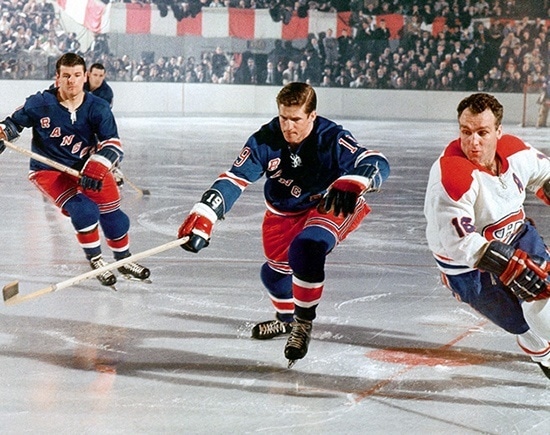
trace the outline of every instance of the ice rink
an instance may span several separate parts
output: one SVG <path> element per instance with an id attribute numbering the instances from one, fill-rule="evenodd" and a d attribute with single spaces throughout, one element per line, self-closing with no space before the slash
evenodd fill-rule
<path id="1" fill-rule="evenodd" d="M 176 248 L 140 261 L 151 269 L 152 284 L 119 280 L 116 292 L 102 286 L 95 279 L 12 306 L 0 306 L 0 432 L 4 434 L 395 434 L 550 434 L 550 380 L 519 350 L 514 339 L 453 298 L 441 283 L 424 238 L 423 195 L 430 165 L 458 132 L 455 120 L 446 123 L 337 120 L 369 148 L 381 150 L 389 159 L 393 170 L 381 193 L 367 195 L 372 211 L 362 226 L 328 257 L 325 287 L 308 355 L 289 370 L 282 351 L 287 338 L 256 342 L 249 337 L 252 325 L 275 315 L 258 276 L 263 259 L 259 233 L 264 209 L 261 181 L 250 187 L 216 229 L 210 247 L 195 255 Z M 269 118 L 118 118 L 119 129 L 127 153 L 121 169 L 132 183 L 151 192 L 142 198 L 127 182 L 122 189 L 123 208 L 131 218 L 132 253 L 137 253 L 173 240 L 187 212 L 219 173 L 228 169 L 247 137 Z M 88 271 L 89 267 L 75 239 L 70 221 L 44 200 L 27 178 L 28 158 L 8 149 L 0 158 L 0 235 L 1 239 L 0 276 L 3 285 L 18 279 L 21 296 Z M 548 130 L 505 125 L 504 132 L 517 134 L 548 154 Z M 543 235 L 550 240 L 549 211 L 530 196 L 527 208 Z M 16 144 L 30 148 L 28 130 Z"/>

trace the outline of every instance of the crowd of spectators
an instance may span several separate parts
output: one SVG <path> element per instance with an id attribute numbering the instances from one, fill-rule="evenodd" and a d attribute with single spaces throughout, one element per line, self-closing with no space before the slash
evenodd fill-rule
<path id="1" fill-rule="evenodd" d="M 112 52 L 106 35 L 98 35 L 91 46 L 83 52 L 75 34 L 64 31 L 51 4 L 41 0 L 2 0 L 0 23 L 0 79 L 48 79 L 53 77 L 55 60 L 62 52 L 71 51 L 82 54 L 89 64 L 99 62 L 105 65 L 108 80 L 231 84 L 282 85 L 290 81 L 305 81 L 315 86 L 351 88 L 522 92 L 525 85 L 543 83 L 549 74 L 550 42 L 546 21 L 550 16 L 522 15 L 514 19 L 515 2 L 511 0 L 415 0 L 375 2 L 353 0 L 345 2 L 327 1 L 331 8 L 342 8 L 345 3 L 350 7 L 350 30 L 336 36 L 333 29 L 309 35 L 304 47 L 296 47 L 292 41 L 277 40 L 269 53 L 229 53 L 221 46 L 212 52 L 204 52 L 199 58 L 161 55 L 155 60 L 133 59 L 126 55 L 117 55 Z M 376 19 L 377 15 L 396 11 L 405 13 L 405 23 L 397 39 L 390 40 L 390 33 L 383 19 Z M 445 24 L 435 36 L 432 27 L 437 17 L 445 17 Z M 201 0 L 203 6 L 211 6 L 210 0 Z"/>

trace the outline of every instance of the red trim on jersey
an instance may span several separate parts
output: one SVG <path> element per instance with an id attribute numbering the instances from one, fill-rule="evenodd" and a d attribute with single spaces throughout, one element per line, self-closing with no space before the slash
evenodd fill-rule
<path id="1" fill-rule="evenodd" d="M 221 180 L 227 180 L 231 182 L 237 186 L 242 190 L 243 190 L 250 185 L 249 181 L 242 178 L 236 177 L 235 175 L 228 171 L 219 175 L 216 181 Z"/>

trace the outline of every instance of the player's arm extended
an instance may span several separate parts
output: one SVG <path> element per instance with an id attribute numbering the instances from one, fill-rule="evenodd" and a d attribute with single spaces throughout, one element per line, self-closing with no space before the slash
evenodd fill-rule
<path id="1" fill-rule="evenodd" d="M 189 241 L 181 246 L 184 250 L 196 253 L 208 245 L 216 222 L 224 218 L 245 189 L 252 183 L 260 178 L 264 171 L 254 137 L 250 138 L 233 164 L 231 170 L 220 174 L 210 188 L 202 196 L 200 201 L 195 204 L 178 230 L 178 238 L 189 237 Z"/>

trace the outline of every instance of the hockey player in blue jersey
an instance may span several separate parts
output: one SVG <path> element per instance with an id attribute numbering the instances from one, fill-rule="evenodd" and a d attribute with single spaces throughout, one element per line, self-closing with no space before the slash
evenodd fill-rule
<path id="1" fill-rule="evenodd" d="M 91 65 L 87 74 L 87 80 L 84 86 L 84 90 L 89 92 L 100 98 L 101 98 L 108 102 L 111 108 L 113 107 L 114 94 L 110 85 L 106 82 L 105 77 L 105 67 L 100 63 L 95 63 Z"/>
<path id="2" fill-rule="evenodd" d="M 83 90 L 86 79 L 86 64 L 82 57 L 73 53 L 61 55 L 56 64 L 56 86 L 28 97 L 24 104 L 0 122 L 0 138 L 15 142 L 24 128 L 32 128 L 31 148 L 33 152 L 80 171 L 80 179 L 59 171 L 33 159 L 30 160 L 29 180 L 66 215 L 70 217 L 77 239 L 94 270 L 107 264 L 102 255 L 99 228 L 103 231 L 108 246 L 113 251 L 115 261 L 130 256 L 128 229 L 130 225 L 129 217 L 120 209 L 120 194 L 111 170 L 123 157 L 123 151 L 115 120 L 109 105 L 106 101 Z M 125 276 L 141 280 L 149 278 L 150 270 L 136 263 L 128 263 L 117 270 Z M 97 277 L 103 285 L 112 286 L 116 283 L 116 276 L 108 271 Z"/>
<path id="3" fill-rule="evenodd" d="M 306 83 L 290 83 L 283 87 L 277 95 L 278 116 L 262 127 L 248 139 L 230 170 L 220 175 L 194 206 L 178 231 L 178 237 L 191 237 L 182 247 L 190 252 L 197 252 L 208 245 L 215 222 L 223 219 L 247 186 L 265 176 L 264 193 L 267 207 L 262 228 L 263 245 L 266 260 L 261 269 L 261 279 L 267 290 L 276 313 L 275 319 L 259 323 L 252 329 L 252 337 L 258 339 L 270 339 L 283 334 L 290 334 L 284 352 L 290 366 L 306 355 L 311 335 L 312 325 L 324 286 L 326 256 L 356 228 L 370 211 L 363 196 L 367 192 L 376 192 L 389 174 L 389 163 L 381 153 L 363 148 L 348 130 L 316 114 L 316 92 Z"/>

